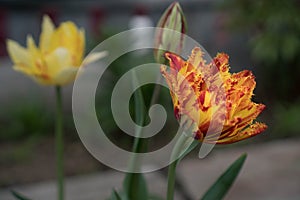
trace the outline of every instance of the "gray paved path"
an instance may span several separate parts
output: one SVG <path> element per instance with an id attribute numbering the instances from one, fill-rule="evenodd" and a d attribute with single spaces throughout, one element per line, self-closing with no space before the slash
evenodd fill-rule
<path id="1" fill-rule="evenodd" d="M 242 170 L 236 181 L 224 200 L 300 200 L 300 139 L 297 140 L 292 140 L 278 141 L 255 145 L 242 147 L 224 148 L 215 149 L 208 157 L 203 160 L 197 159 L 189 159 L 185 160 L 179 165 L 178 174 L 182 184 L 191 195 L 192 199 L 198 199 L 197 197 L 201 196 L 220 174 L 242 153 L 247 152 L 248 157 Z M 106 172 L 67 178 L 66 188 L 67 200 L 101 200 L 108 196 L 112 188 L 120 188 L 124 174 L 119 172 L 111 171 Z M 13 188 L 24 193 L 36 200 L 55 200 L 55 185 L 53 181 L 39 183 L 17 186 Z M 153 193 L 164 195 L 166 188 L 166 179 L 161 173 L 150 173 L 146 175 L 150 189 Z M 7 189 L 0 191 L 0 200 L 13 200 Z M 175 200 L 181 200 L 183 199 L 178 192 Z"/>

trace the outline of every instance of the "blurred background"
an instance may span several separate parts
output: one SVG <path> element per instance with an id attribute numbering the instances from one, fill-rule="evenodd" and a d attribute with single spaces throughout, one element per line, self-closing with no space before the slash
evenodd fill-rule
<path id="1" fill-rule="evenodd" d="M 27 35 L 31 34 L 38 43 L 43 14 L 49 15 L 56 25 L 63 21 L 71 20 L 86 30 L 86 53 L 93 49 L 97 44 L 109 37 L 122 31 L 132 28 L 146 26 L 155 26 L 163 12 L 173 1 L 147 0 L 112 0 L 108 1 L 100 0 L 89 0 L 85 1 L 73 0 L 0 0 L 0 148 L 0 188 L 8 188 L 18 185 L 55 179 L 54 137 L 54 88 L 38 85 L 24 75 L 12 70 L 12 63 L 7 56 L 6 42 L 8 38 L 25 45 Z M 237 72 L 243 69 L 248 69 L 253 71 L 256 77 L 257 85 L 255 91 L 254 101 L 263 103 L 268 106 L 258 119 L 268 124 L 269 128 L 262 134 L 252 139 L 228 146 L 234 149 L 248 147 L 274 142 L 282 142 L 282 149 L 285 141 L 299 141 L 300 131 L 300 15 L 300 2 L 296 0 L 261 0 L 257 1 L 245 0 L 190 0 L 180 2 L 188 23 L 188 35 L 197 41 L 213 56 L 218 52 L 224 52 L 230 55 L 231 72 Z M 133 140 L 128 136 L 120 137 L 120 130 L 117 129 L 109 109 L 111 90 L 118 78 L 132 66 L 153 61 L 152 53 L 142 54 L 143 59 L 132 60 L 134 55 L 125 55 L 116 60 L 110 67 L 104 79 L 99 84 L 99 90 L 96 98 L 99 121 L 114 142 L 126 149 L 130 149 Z M 66 175 L 69 176 L 109 170 L 109 168 L 103 165 L 90 156 L 81 143 L 77 135 L 72 119 L 71 106 L 72 85 L 64 86 L 65 132 L 66 141 L 65 166 Z M 167 143 L 172 136 L 172 130 L 176 130 L 177 124 L 173 116 L 172 104 L 167 89 L 162 89 L 159 101 L 169 112 L 167 126 L 161 131 L 169 134 L 160 134 L 150 141 L 150 149 L 154 150 Z M 142 88 L 147 106 L 149 102 L 154 85 L 149 85 Z"/>

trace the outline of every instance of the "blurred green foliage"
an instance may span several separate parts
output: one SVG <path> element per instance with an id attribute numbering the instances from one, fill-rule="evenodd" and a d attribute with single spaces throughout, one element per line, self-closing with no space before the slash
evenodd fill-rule
<path id="1" fill-rule="evenodd" d="M 290 101 L 299 98 L 299 92 L 297 86 L 300 85 L 300 79 L 297 77 L 300 72 L 300 2 L 296 0 L 287 0 L 283 1 L 279 0 L 260 0 L 256 1 L 246 0 L 227 0 L 223 5 L 224 10 L 227 11 L 230 17 L 230 23 L 232 30 L 242 30 L 247 32 L 251 36 L 250 43 L 253 57 L 260 65 L 259 69 L 261 73 L 267 90 L 265 92 L 269 95 L 283 101 Z"/>
<path id="2" fill-rule="evenodd" d="M 32 154 L 34 150 L 39 142 L 41 138 L 37 136 L 31 136 L 21 141 L 14 141 L 15 146 L 8 148 L 10 147 L 6 147 L 5 150 L 0 152 L 0 165 L 7 166 L 11 166 L 12 164 L 19 163 L 28 162 L 28 160 L 32 158 Z M 2 182 L 0 180 L 0 187 Z"/>
<path id="3" fill-rule="evenodd" d="M 8 107 L 4 109 L 0 116 L 0 121 L 1 127 L 6 127 L 1 129 L 0 134 L 0 140 L 5 140 L 3 139 L 10 140 L 21 139 L 32 136 L 36 136 L 45 135 L 51 133 L 52 128 L 54 119 L 49 112 L 42 104 L 36 101 L 32 102 L 26 102 L 12 102 L 12 106 L 8 106 Z"/>
<path id="4" fill-rule="evenodd" d="M 37 137 L 52 136 L 54 133 L 54 127 L 55 121 L 54 112 L 48 104 L 44 102 L 40 99 L 33 100 L 24 98 L 25 99 L 20 98 L 12 101 L 4 108 L 0 114 L 0 126 L 2 127 L 0 130 L 0 141 L 4 141 L 25 140 L 30 140 L 31 137 Z M 70 139 L 77 138 L 76 130 L 74 124 L 72 114 L 71 112 L 64 112 L 64 128 L 67 133 L 71 132 L 76 134 L 65 134 Z"/>
<path id="5" fill-rule="evenodd" d="M 54 124 L 55 120 L 53 110 L 42 101 L 42 99 L 37 98 L 33 99 L 29 98 L 17 98 L 6 104 L 1 113 L 0 114 L 0 143 L 5 145 L 5 151 L 0 152 L 0 165 L 7 165 L 24 162 L 30 160 L 33 151 L 42 140 L 48 137 L 54 137 Z M 64 118 L 64 128 L 66 132 L 65 137 L 69 140 L 73 140 L 78 139 L 71 112 L 66 112 Z"/>
<path id="6" fill-rule="evenodd" d="M 136 51 L 127 53 L 121 56 L 112 63 L 110 65 L 101 78 L 98 85 L 95 102 L 96 102 L 96 110 L 99 123 L 104 131 L 113 142 L 124 149 L 131 150 L 134 138 L 123 132 L 116 124 L 113 117 L 111 109 L 111 96 L 114 88 L 118 80 L 128 71 L 134 67 L 147 63 L 155 63 L 153 56 L 153 52 L 150 50 L 147 52 L 142 52 Z M 167 122 L 161 132 L 150 139 L 150 150 L 152 147 L 157 148 L 161 144 L 162 146 L 166 142 L 172 139 L 172 137 L 177 131 L 178 124 L 173 114 L 173 108 L 168 88 L 161 87 L 159 97 L 157 103 L 162 105 L 166 110 L 168 114 Z M 145 110 L 148 112 L 155 84 L 149 84 L 139 87 L 141 88 L 146 107 Z M 124 104 L 124 106 L 128 106 L 129 111 L 133 120 L 135 121 L 134 102 L 134 94 L 132 94 L 129 105 Z M 145 124 L 149 124 L 150 120 L 148 114 L 145 119 Z"/>
<path id="7" fill-rule="evenodd" d="M 274 107 L 274 114 L 273 118 L 274 122 L 274 126 L 272 127 L 271 128 L 272 134 L 272 138 L 287 137 L 296 136 L 300 136 L 300 101 L 299 101 L 292 104 L 286 105 L 281 104 L 277 103 Z"/>
<path id="8" fill-rule="evenodd" d="M 32 154 L 32 152 L 38 143 L 41 137 L 47 136 L 51 133 L 53 121 L 54 120 L 48 110 L 43 107 L 42 103 L 38 101 L 26 101 L 25 99 L 19 98 L 18 100 L 14 100 L 9 103 L 6 107 L 2 109 L 0 116 L 0 127 L 2 127 L 0 130 L 0 141 L 9 144 L 15 144 L 15 148 L 10 148 L 7 146 L 5 151 L 0 153 L 0 164 L 4 165 L 8 165 L 16 162 L 18 163 L 23 162 L 28 160 Z"/>
<path id="9" fill-rule="evenodd" d="M 115 60 L 110 65 L 101 78 L 98 85 L 95 102 L 96 102 L 96 111 L 99 123 L 109 138 L 116 144 L 127 150 L 131 150 L 134 138 L 122 132 L 115 123 L 111 109 L 111 96 L 115 85 L 120 78 L 128 71 L 134 67 L 147 63 L 156 63 L 153 56 L 153 51 L 149 49 L 148 51 L 135 51 L 124 54 Z M 157 103 L 162 104 L 168 113 L 167 123 L 161 132 L 163 134 L 158 134 L 151 138 L 149 147 L 154 146 L 157 148 L 158 144 L 169 140 L 177 129 L 178 125 L 173 113 L 173 109 L 168 89 L 161 87 L 159 97 Z M 101 34 L 98 36 L 89 38 L 88 49 L 91 50 L 104 40 L 116 34 L 120 33 L 122 29 L 112 26 L 105 26 L 100 29 Z M 142 92 L 146 107 L 146 112 L 148 112 L 152 95 L 155 85 L 153 84 L 149 84 L 141 87 Z M 133 94 L 128 105 L 123 105 L 128 107 L 129 111 L 133 120 L 135 119 Z M 147 115 L 144 122 L 147 124 L 151 121 Z M 122 44 L 111 44 L 117 47 Z"/>

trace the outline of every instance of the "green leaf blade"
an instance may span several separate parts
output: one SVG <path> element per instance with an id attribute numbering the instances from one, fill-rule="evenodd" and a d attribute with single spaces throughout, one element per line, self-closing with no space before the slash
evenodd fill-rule
<path id="1" fill-rule="evenodd" d="M 126 196 L 131 200 L 137 200 L 144 199 L 148 197 L 148 192 L 146 182 L 144 177 L 143 174 L 135 173 L 128 173 L 124 181 L 123 186 L 124 187 Z"/>
<path id="2" fill-rule="evenodd" d="M 122 200 L 121 196 L 120 196 L 116 190 L 113 190 L 112 193 L 110 200 Z"/>
<path id="3" fill-rule="evenodd" d="M 32 200 L 30 199 L 29 198 L 24 196 L 25 195 L 21 195 L 21 194 L 17 192 L 12 190 L 11 192 L 14 197 L 19 200 Z"/>
<path id="4" fill-rule="evenodd" d="M 128 199 L 133 200 L 138 200 L 148 198 L 148 191 L 146 182 L 143 174 L 137 173 L 127 173 L 124 180 L 123 185 L 125 195 Z M 145 108 L 144 98 L 140 87 L 134 92 L 135 117 L 136 123 L 141 126 L 145 125 L 144 124 Z M 135 136 L 133 148 L 133 153 L 139 153 L 144 151 L 147 147 L 147 143 L 145 139 L 141 138 L 142 131 L 139 127 L 135 131 Z M 140 168 L 140 162 L 134 155 L 131 159 L 129 168 L 130 170 Z M 136 75 L 135 71 L 133 71 L 132 78 L 132 84 L 134 88 L 139 85 L 138 77 Z"/>
<path id="5" fill-rule="evenodd" d="M 240 171 L 246 159 L 247 155 L 248 154 L 243 154 L 232 164 L 231 165 L 218 179 L 208 190 L 204 195 L 201 200 L 219 200 L 223 199 L 226 194 L 232 185 Z"/>

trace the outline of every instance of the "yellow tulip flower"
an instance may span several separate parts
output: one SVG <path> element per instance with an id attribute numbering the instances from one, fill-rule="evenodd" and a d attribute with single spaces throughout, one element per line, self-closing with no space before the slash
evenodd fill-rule
<path id="1" fill-rule="evenodd" d="M 74 23 L 70 21 L 64 22 L 56 29 L 52 21 L 48 16 L 43 16 L 42 29 L 38 48 L 30 34 L 27 38 L 27 48 L 22 47 L 16 42 L 12 40 L 7 40 L 7 47 L 8 53 L 13 63 L 13 68 L 17 71 L 19 71 L 29 76 L 39 83 L 46 85 L 55 85 L 59 86 L 64 85 L 73 81 L 79 68 L 82 64 L 85 46 L 85 36 L 84 29 L 78 29 Z M 91 62 L 104 56 L 104 53 L 100 53 L 87 61 Z"/>
<path id="2" fill-rule="evenodd" d="M 268 128 L 265 124 L 257 122 L 253 123 L 254 119 L 260 114 L 265 107 L 265 105 L 252 102 L 251 99 L 256 84 L 254 75 L 250 71 L 246 70 L 232 74 L 229 72 L 228 55 L 221 53 L 216 56 L 212 63 L 207 63 L 203 58 L 203 53 L 200 48 L 195 47 L 190 58 L 186 61 L 177 55 L 170 53 L 164 54 L 170 63 L 170 70 L 167 71 L 166 66 L 161 66 L 161 71 L 166 80 L 168 85 L 171 89 L 171 95 L 173 102 L 175 115 L 178 120 L 184 120 L 183 124 L 189 124 L 189 130 L 191 130 L 195 139 L 209 143 L 225 144 L 237 142 L 256 135 Z M 219 135 L 212 130 L 221 130 L 217 127 L 213 126 L 219 123 L 212 123 L 213 113 L 217 113 L 213 120 L 222 121 L 224 118 L 224 124 Z M 223 103 L 226 112 L 219 111 L 222 106 Z M 218 87 L 209 87 L 205 81 L 210 81 L 210 85 Z M 220 84 L 217 77 L 220 77 L 223 83 Z M 220 85 L 224 90 L 217 89 Z M 214 98 L 215 106 L 211 103 Z M 226 93 L 222 96 L 220 92 Z M 225 101 L 220 100 L 222 97 Z M 209 128 L 210 133 L 207 133 Z"/>

